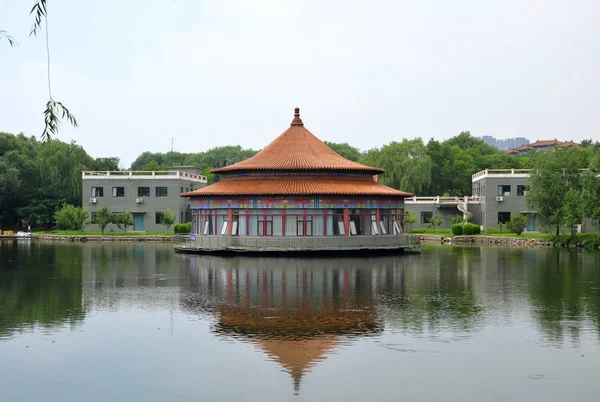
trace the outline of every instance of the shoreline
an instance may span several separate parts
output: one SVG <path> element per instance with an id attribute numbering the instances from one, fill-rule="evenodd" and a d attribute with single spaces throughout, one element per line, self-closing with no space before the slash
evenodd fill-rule
<path id="1" fill-rule="evenodd" d="M 523 248 L 585 248 L 592 249 L 592 247 L 587 247 L 576 244 L 568 245 L 556 245 L 546 239 L 491 236 L 480 235 L 468 236 L 450 236 L 431 234 L 414 234 L 419 236 L 421 245 L 438 245 L 461 246 L 497 246 Z M 35 234 L 30 238 L 21 238 L 21 240 L 32 239 L 61 242 L 113 242 L 136 243 L 147 243 L 151 242 L 158 243 L 174 243 L 176 235 L 168 236 L 154 236 L 148 235 L 144 236 L 128 235 L 123 236 L 77 235 Z M 11 238 L 17 240 L 16 236 Z"/>
<path id="2" fill-rule="evenodd" d="M 159 242 L 163 243 L 174 242 L 175 235 L 169 236 L 154 236 L 148 235 L 144 236 L 128 235 L 113 236 L 91 235 L 68 235 L 46 234 L 35 234 L 30 238 L 35 239 L 62 242 L 125 242 L 129 243 L 136 242 L 142 243 L 143 242 Z"/>

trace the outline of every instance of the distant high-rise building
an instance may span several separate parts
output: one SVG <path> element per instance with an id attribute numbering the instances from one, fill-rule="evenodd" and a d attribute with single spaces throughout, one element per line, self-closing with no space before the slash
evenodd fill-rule
<path id="1" fill-rule="evenodd" d="M 489 145 L 497 148 L 501 150 L 508 150 L 530 144 L 529 140 L 523 137 L 512 138 L 502 139 L 497 139 L 494 137 L 488 135 L 486 136 L 479 137 L 482 141 Z"/>

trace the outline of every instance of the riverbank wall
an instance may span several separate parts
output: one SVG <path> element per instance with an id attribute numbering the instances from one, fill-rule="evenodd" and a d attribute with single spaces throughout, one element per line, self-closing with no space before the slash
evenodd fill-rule
<path id="1" fill-rule="evenodd" d="M 137 236 L 133 235 L 129 236 L 97 236 L 75 235 L 62 235 L 43 234 L 39 235 L 34 235 L 33 238 L 43 240 L 66 242 L 118 242 L 137 243 L 150 242 L 173 243 L 175 236 Z"/>
<path id="2" fill-rule="evenodd" d="M 510 237 L 484 236 L 456 236 L 452 237 L 437 235 L 420 235 L 421 244 L 438 244 L 464 246 L 495 246 L 518 247 L 528 248 L 535 247 L 553 247 L 552 243 L 544 239 Z"/>

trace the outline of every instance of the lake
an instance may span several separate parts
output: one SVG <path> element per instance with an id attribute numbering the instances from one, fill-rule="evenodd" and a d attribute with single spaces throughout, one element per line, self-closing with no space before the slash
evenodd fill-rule
<path id="1" fill-rule="evenodd" d="M 364 401 L 600 401 L 600 253 L 579 250 L 435 247 L 423 247 L 421 253 L 380 257 L 309 258 L 223 257 L 176 254 L 168 244 L 70 244 L 1 240 L 0 245 L 0 399 L 4 401 Z"/>

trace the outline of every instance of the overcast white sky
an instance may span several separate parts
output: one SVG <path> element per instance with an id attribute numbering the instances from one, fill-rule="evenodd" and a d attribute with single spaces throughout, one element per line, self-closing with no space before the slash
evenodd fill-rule
<path id="1" fill-rule="evenodd" d="M 293 116 L 293 107 L 300 107 L 305 126 L 324 141 L 347 142 L 364 150 L 403 138 L 446 139 L 466 129 L 476 136 L 491 135 L 501 138 L 523 136 L 532 139 L 599 140 L 600 77 L 600 1 L 588 0 L 557 1 L 535 0 L 372 1 L 152 0 L 48 0 L 53 94 L 55 99 L 65 102 L 81 123 L 76 131 L 65 125 L 58 137 L 64 141 L 75 140 L 93 156 L 119 156 L 125 168 L 143 151 L 167 151 L 174 135 L 176 151 L 199 152 L 215 146 L 235 144 L 260 149 L 287 128 Z M 21 45 L 11 49 L 4 40 L 0 41 L 0 131 L 38 135 L 43 131 L 43 110 L 47 97 L 44 36 L 28 37 L 33 18 L 28 15 L 33 0 L 0 0 L 0 30 L 7 30 Z"/>

